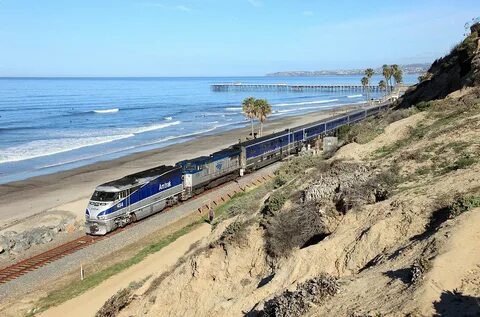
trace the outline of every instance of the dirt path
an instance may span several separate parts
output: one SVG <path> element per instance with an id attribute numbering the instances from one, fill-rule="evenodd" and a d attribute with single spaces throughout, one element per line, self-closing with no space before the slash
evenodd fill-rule
<path id="1" fill-rule="evenodd" d="M 467 292 L 463 297 L 467 298 L 469 289 L 465 286 L 472 282 L 478 288 L 479 281 L 480 255 L 480 229 L 478 225 L 480 222 L 480 207 L 467 214 L 459 226 L 453 229 L 449 234 L 450 237 L 443 253 L 436 258 L 433 262 L 431 271 L 427 275 L 423 293 L 418 299 L 424 303 L 424 314 L 429 315 L 435 313 L 432 303 L 438 302 L 437 307 L 449 316 L 452 316 L 464 311 L 466 315 L 470 315 L 463 310 L 468 306 L 462 306 L 455 302 L 461 302 L 462 296 L 455 293 Z M 451 296 L 444 296 L 450 292 Z M 472 317 L 476 312 L 472 312 Z"/>
<path id="2" fill-rule="evenodd" d="M 166 271 L 180 259 L 188 250 L 192 244 L 207 236 L 211 232 L 209 224 L 202 224 L 200 227 L 181 237 L 169 245 L 158 252 L 151 255 L 141 262 L 114 276 L 105 281 L 98 286 L 77 297 L 47 311 L 38 316 L 64 317 L 65 316 L 73 317 L 77 316 L 82 317 L 89 316 L 93 316 L 104 303 L 107 300 L 119 290 L 126 287 L 132 282 L 139 281 L 151 275 L 155 277 Z"/>

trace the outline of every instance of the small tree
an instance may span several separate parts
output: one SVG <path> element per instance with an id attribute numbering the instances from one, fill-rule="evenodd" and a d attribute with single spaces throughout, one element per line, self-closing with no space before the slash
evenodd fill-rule
<path id="1" fill-rule="evenodd" d="M 263 134 L 263 125 L 266 120 L 268 115 L 272 113 L 272 109 L 271 106 L 266 99 L 256 99 L 254 105 L 256 116 L 260 122 L 260 126 L 259 133 L 261 137 Z"/>
<path id="2" fill-rule="evenodd" d="M 249 119 L 251 123 L 251 134 L 252 138 L 254 136 L 254 132 L 253 121 L 256 116 L 255 105 L 255 98 L 253 97 L 249 97 L 245 99 L 244 99 L 242 103 L 242 109 L 245 116 L 245 117 Z"/>

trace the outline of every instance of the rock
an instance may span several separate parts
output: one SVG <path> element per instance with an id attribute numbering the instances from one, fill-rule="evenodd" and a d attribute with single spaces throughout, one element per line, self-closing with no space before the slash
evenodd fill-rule
<path id="1" fill-rule="evenodd" d="M 1 245 L 0 246 L 0 254 L 4 253 L 5 251 L 4 247 Z"/>
<path id="2" fill-rule="evenodd" d="M 17 233 L 16 231 L 6 231 L 3 235 L 7 237 L 12 237 L 18 234 Z"/>
<path id="3" fill-rule="evenodd" d="M 53 236 L 54 236 L 53 232 L 54 231 L 48 230 L 43 234 L 42 238 L 43 243 L 47 243 L 53 240 Z"/>
<path id="4" fill-rule="evenodd" d="M 46 231 L 44 227 L 40 227 L 42 228 L 36 228 L 31 231 L 30 236 L 31 240 L 31 244 L 37 245 L 38 244 L 42 244 L 43 242 L 43 238 L 45 231 Z"/>
<path id="5" fill-rule="evenodd" d="M 17 241 L 14 246 L 11 250 L 12 252 L 17 253 L 17 254 L 22 252 L 26 250 L 30 247 L 24 240 L 17 240 Z"/>
<path id="6" fill-rule="evenodd" d="M 66 232 L 69 233 L 73 233 L 76 229 L 74 224 L 68 224 L 65 229 Z"/>

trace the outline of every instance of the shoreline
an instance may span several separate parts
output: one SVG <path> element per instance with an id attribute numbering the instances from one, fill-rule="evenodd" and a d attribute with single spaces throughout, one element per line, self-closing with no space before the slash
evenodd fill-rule
<path id="1" fill-rule="evenodd" d="M 209 154 L 213 152 L 227 147 L 246 137 L 250 132 L 250 127 L 242 127 L 216 133 L 197 136 L 193 139 L 159 148 L 126 155 L 115 159 L 101 161 L 72 169 L 34 177 L 23 180 L 0 184 L 0 230 L 4 229 L 34 215 L 54 209 L 71 212 L 79 218 L 83 216 L 84 206 L 80 203 L 77 209 L 81 208 L 81 210 L 65 210 L 62 205 L 82 200 L 88 200 L 95 187 L 102 183 L 136 172 L 160 165 L 172 165 L 181 160 Z M 264 126 L 265 133 L 277 132 L 287 128 L 305 124 L 323 119 L 348 110 L 364 107 L 366 104 L 350 104 L 297 116 L 292 116 L 268 120 Z"/>

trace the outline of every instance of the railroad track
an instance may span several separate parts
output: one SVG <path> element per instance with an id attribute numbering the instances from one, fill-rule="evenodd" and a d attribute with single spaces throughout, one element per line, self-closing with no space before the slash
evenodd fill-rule
<path id="1" fill-rule="evenodd" d="M 6 283 L 28 273 L 68 255 L 80 250 L 97 242 L 111 237 L 139 223 L 135 223 L 126 227 L 120 228 L 104 236 L 92 236 L 86 235 L 29 258 L 20 261 L 7 267 L 0 269 L 0 284 Z M 260 176 L 247 183 L 243 187 L 239 185 L 241 191 L 244 191 L 248 188 L 257 186 L 273 178 L 273 175 L 269 174 L 264 176 Z M 211 203 L 215 206 L 221 205 L 231 199 L 239 190 L 233 190 L 224 195 L 211 200 Z M 231 183 L 230 182 L 205 191 L 201 194 L 196 196 L 196 200 L 215 190 L 221 189 Z M 201 213 L 205 209 L 209 210 L 210 206 L 208 204 L 204 204 L 196 210 Z M 165 212 L 171 209 L 180 206 L 186 202 L 183 202 L 174 206 L 166 208 L 161 212 Z"/>

